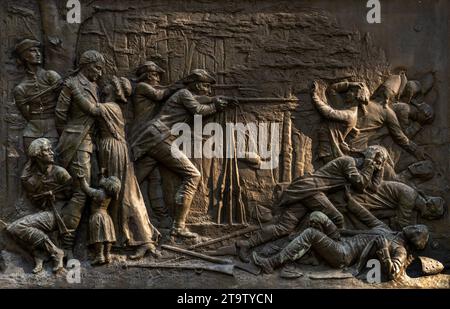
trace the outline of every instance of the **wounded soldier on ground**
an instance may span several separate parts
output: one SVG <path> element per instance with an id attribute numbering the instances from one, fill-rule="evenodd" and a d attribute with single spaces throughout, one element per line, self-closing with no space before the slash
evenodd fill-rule
<path id="1" fill-rule="evenodd" d="M 362 194 L 355 194 L 354 199 L 364 207 L 373 213 L 379 218 L 388 217 L 390 222 L 389 226 L 395 230 L 400 230 L 405 227 L 416 223 L 416 212 L 423 218 L 429 220 L 435 220 L 441 218 L 445 212 L 445 200 L 441 197 L 429 196 L 404 183 L 391 181 L 382 181 L 376 192 L 366 192 Z"/>
<path id="2" fill-rule="evenodd" d="M 53 153 L 50 140 L 42 137 L 31 142 L 28 152 L 29 161 L 25 167 L 21 177 L 22 183 L 27 195 L 35 206 L 43 210 L 40 212 L 26 216 L 15 221 L 7 227 L 7 231 L 16 238 L 21 241 L 30 249 L 35 262 L 35 266 L 32 272 L 37 273 L 43 270 L 43 262 L 48 255 L 50 255 L 54 263 L 53 271 L 56 272 L 63 268 L 64 251 L 57 247 L 50 238 L 49 234 L 56 231 L 62 232 L 59 225 L 62 221 L 61 217 L 57 218 L 61 209 L 71 196 L 71 190 L 70 185 L 72 181 L 71 177 L 67 171 L 63 168 L 54 164 L 54 153 Z"/>
<path id="3" fill-rule="evenodd" d="M 281 213 L 275 223 L 265 226 L 259 231 L 255 233 L 247 240 L 243 240 L 236 242 L 237 251 L 240 259 L 248 263 L 251 248 L 255 247 L 272 240 L 275 240 L 288 235 L 294 231 L 299 223 L 309 212 L 316 211 L 320 211 L 327 215 L 334 223 L 339 228 L 343 228 L 344 222 L 343 216 L 330 201 L 325 193 L 342 190 L 345 186 L 350 185 L 355 191 L 363 192 L 367 187 L 376 192 L 376 187 L 381 183 L 384 165 L 388 157 L 388 154 L 385 148 L 380 146 L 370 146 L 363 152 L 364 160 L 360 160 L 347 156 L 342 156 L 331 161 L 319 169 L 311 175 L 300 177 L 294 180 L 282 194 L 281 199 L 277 206 Z"/>
<path id="4" fill-rule="evenodd" d="M 279 267 L 288 262 L 298 260 L 311 250 L 333 268 L 342 268 L 351 266 L 358 263 L 358 268 L 374 255 L 380 260 L 390 279 L 396 279 L 402 276 L 406 268 L 411 261 L 411 253 L 413 249 L 421 250 L 425 248 L 429 238 L 429 233 L 426 225 L 412 225 L 404 227 L 401 232 L 394 232 L 385 224 L 374 216 L 347 193 L 348 203 L 348 210 L 352 213 L 367 226 L 369 230 L 360 231 L 356 236 L 337 239 L 336 230 L 332 228 L 333 224 L 329 218 L 322 213 L 315 213 L 311 214 L 321 219 L 311 220 L 310 226 L 278 253 L 268 258 L 261 257 L 254 251 L 253 258 L 256 265 L 260 266 L 265 273 L 272 273 L 274 269 Z M 334 232 L 330 236 L 329 231 Z"/>

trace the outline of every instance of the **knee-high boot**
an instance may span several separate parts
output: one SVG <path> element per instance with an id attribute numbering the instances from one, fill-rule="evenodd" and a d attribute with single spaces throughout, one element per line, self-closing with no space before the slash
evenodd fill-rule
<path id="1" fill-rule="evenodd" d="M 275 238 L 275 225 L 268 225 L 270 226 L 263 227 L 263 229 L 252 234 L 249 239 L 245 240 L 241 240 L 236 242 L 237 252 L 239 257 L 242 261 L 247 263 L 250 262 L 250 257 L 251 249 L 257 246 L 265 243 Z"/>

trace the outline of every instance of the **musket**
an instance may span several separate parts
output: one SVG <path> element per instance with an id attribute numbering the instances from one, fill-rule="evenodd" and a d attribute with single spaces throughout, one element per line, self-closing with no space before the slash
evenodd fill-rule
<path id="1" fill-rule="evenodd" d="M 237 237 L 241 235 L 253 232 L 258 230 L 261 228 L 258 226 L 252 226 L 254 227 L 250 227 L 239 230 L 224 236 L 206 241 L 204 242 L 189 246 L 188 249 L 190 250 L 199 248 L 207 246 L 226 240 Z"/>
<path id="2" fill-rule="evenodd" d="M 250 273 L 257 276 L 260 272 L 260 268 L 250 263 L 243 263 L 239 261 L 233 261 L 229 259 L 224 259 L 211 256 L 192 251 L 172 246 L 166 245 L 162 245 L 161 248 L 186 255 L 198 258 L 207 261 L 217 264 L 221 264 L 225 265 L 227 264 L 231 264 L 240 269 Z"/>
<path id="3" fill-rule="evenodd" d="M 389 235 L 394 235 L 400 232 L 384 230 L 383 231 L 373 230 L 356 230 L 340 229 L 339 231 L 341 235 L 346 236 L 353 236 L 362 234 L 367 235 L 382 235 L 380 236 Z"/>
<path id="4" fill-rule="evenodd" d="M 59 233 L 63 236 L 66 235 L 70 235 L 71 233 L 72 232 L 68 230 L 65 224 L 57 210 L 55 206 L 54 202 L 50 196 L 45 202 L 50 204 L 50 206 L 54 214 L 56 223 L 57 223 Z"/>
<path id="5" fill-rule="evenodd" d="M 188 265 L 166 264 L 160 264 L 154 263 L 152 264 L 125 264 L 123 268 L 128 268 L 132 267 L 137 268 L 159 268 L 176 269 L 197 270 L 203 270 L 220 273 L 233 276 L 234 265 L 230 264 L 226 264 L 200 265 Z"/>
<path id="6" fill-rule="evenodd" d="M 226 96 L 218 95 L 216 96 L 220 98 L 236 105 L 242 103 L 263 103 L 267 104 L 272 103 L 287 103 L 296 102 L 300 101 L 298 99 L 294 97 L 290 98 L 276 97 L 238 97 Z"/>
<path id="7" fill-rule="evenodd" d="M 62 191 L 66 189 L 66 187 L 70 184 L 68 183 L 64 183 L 66 184 L 59 185 L 52 190 L 49 191 L 52 191 L 53 193 L 57 193 Z M 37 194 L 33 195 L 34 200 L 35 199 L 39 199 L 47 197 L 47 196 L 44 191 L 44 193 Z"/>
<path id="8" fill-rule="evenodd" d="M 21 105 L 27 104 L 40 97 L 45 94 L 58 88 L 62 86 L 64 82 L 62 78 L 61 80 L 57 82 L 51 86 L 48 87 L 42 91 L 34 95 L 33 96 L 20 101 L 16 101 L 16 104 Z"/>

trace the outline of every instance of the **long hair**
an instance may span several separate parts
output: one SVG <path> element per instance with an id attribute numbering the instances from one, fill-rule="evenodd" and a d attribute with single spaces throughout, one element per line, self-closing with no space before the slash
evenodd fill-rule
<path id="1" fill-rule="evenodd" d="M 118 178 L 114 176 L 111 176 L 106 178 L 102 178 L 100 182 L 100 187 L 104 189 L 107 195 L 114 199 L 117 199 L 121 189 L 121 182 Z"/>
<path id="2" fill-rule="evenodd" d="M 118 78 L 117 76 L 112 76 L 111 80 L 110 82 L 114 89 L 116 98 L 117 98 L 120 102 L 125 103 L 127 102 L 127 97 L 131 96 L 132 88 L 130 81 L 127 78 L 123 77 Z"/>

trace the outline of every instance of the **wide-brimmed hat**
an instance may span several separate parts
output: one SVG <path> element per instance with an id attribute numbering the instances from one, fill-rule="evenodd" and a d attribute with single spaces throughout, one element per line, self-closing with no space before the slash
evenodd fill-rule
<path id="1" fill-rule="evenodd" d="M 140 65 L 136 70 L 136 76 L 139 77 L 143 74 L 147 72 L 152 72 L 165 73 L 165 70 L 163 69 L 154 62 L 152 61 L 146 61 L 146 62 Z"/>
<path id="2" fill-rule="evenodd" d="M 187 84 L 195 82 L 202 82 L 214 84 L 216 81 L 215 79 L 210 73 L 203 69 L 193 69 L 190 74 L 184 78 L 183 77 L 182 83 Z"/>

